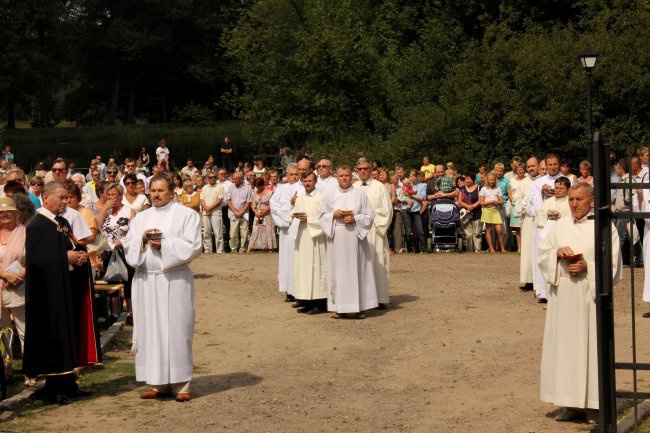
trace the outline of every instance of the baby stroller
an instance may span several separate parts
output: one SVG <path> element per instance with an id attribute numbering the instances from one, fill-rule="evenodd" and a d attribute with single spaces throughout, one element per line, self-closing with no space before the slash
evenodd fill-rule
<path id="1" fill-rule="evenodd" d="M 456 250 L 462 252 L 463 241 L 461 231 L 461 220 L 459 211 L 453 200 L 449 199 L 438 199 L 431 208 L 430 223 L 432 234 L 432 248 L 434 252 Z"/>

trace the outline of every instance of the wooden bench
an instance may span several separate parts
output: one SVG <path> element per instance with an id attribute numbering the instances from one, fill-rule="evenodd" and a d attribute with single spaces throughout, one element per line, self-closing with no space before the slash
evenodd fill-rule
<path id="1" fill-rule="evenodd" d="M 102 280 L 96 280 L 94 283 L 96 306 L 97 313 L 99 317 L 104 317 L 108 324 L 108 317 L 111 315 L 119 316 L 122 311 L 122 300 L 124 297 L 124 284 L 118 283 L 116 284 L 112 283 L 108 283 Z M 112 300 L 117 298 L 117 311 L 113 311 L 113 304 Z"/>

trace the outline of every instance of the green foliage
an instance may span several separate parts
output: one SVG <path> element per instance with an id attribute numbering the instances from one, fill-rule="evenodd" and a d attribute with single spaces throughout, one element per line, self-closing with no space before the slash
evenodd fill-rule
<path id="1" fill-rule="evenodd" d="M 290 145 L 298 147 L 309 146 L 321 154 L 353 159 L 359 150 L 386 163 L 399 161 L 415 165 L 426 152 L 437 161 L 453 160 L 467 166 L 507 159 L 516 154 L 557 152 L 577 160 L 586 157 L 586 75 L 578 61 L 579 52 L 590 46 L 601 53 L 593 75 L 594 126 L 619 150 L 647 143 L 650 135 L 650 3 L 646 0 L 502 0 L 490 2 L 475 0 L 148 0 L 137 2 L 122 0 L 22 1 L 8 0 L 0 5 L 0 56 L 0 109 L 37 124 L 62 119 L 75 121 L 80 125 L 181 122 L 205 125 L 220 119 L 240 118 L 252 125 L 249 145 L 262 149 Z"/>

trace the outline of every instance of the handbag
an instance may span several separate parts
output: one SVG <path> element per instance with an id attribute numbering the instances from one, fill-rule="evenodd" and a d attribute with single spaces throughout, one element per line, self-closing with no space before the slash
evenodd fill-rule
<path id="1" fill-rule="evenodd" d="M 99 232 L 96 232 L 95 240 L 91 243 L 86 245 L 88 253 L 95 253 L 101 255 L 105 251 L 109 249 L 108 243 L 105 237 Z"/>
<path id="2" fill-rule="evenodd" d="M 107 268 L 103 279 L 107 282 L 122 282 L 128 280 L 128 275 L 127 268 L 119 253 L 114 250 L 111 254 Z"/>

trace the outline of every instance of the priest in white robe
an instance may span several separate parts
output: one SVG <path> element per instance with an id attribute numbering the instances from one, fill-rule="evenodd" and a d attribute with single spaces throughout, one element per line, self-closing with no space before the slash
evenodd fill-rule
<path id="1" fill-rule="evenodd" d="M 327 270 L 326 274 L 328 295 L 328 309 L 336 313 L 333 318 L 349 317 L 362 319 L 366 317 L 363 311 L 378 307 L 377 293 L 373 271 L 372 253 L 369 246 L 367 235 L 373 228 L 374 213 L 365 192 L 352 186 L 352 171 L 350 167 L 342 166 L 337 169 L 337 178 L 339 186 L 329 191 L 321 206 L 320 215 L 320 224 L 327 237 Z"/>
<path id="2" fill-rule="evenodd" d="M 522 205 L 524 211 L 527 215 L 536 217 L 543 204 L 544 201 L 554 195 L 553 189 L 555 180 L 562 175 L 560 169 L 559 157 L 550 153 L 545 160 L 546 174 L 538 178 L 533 184 L 525 196 Z M 538 227 L 534 227 L 531 242 L 531 251 L 533 282 L 533 286 L 537 297 L 540 302 L 546 302 L 543 295 L 546 283 L 540 272 L 537 254 L 539 242 L 539 233 L 543 230 Z"/>
<path id="3" fill-rule="evenodd" d="M 539 261 L 541 270 L 548 283 L 548 302 L 545 325 L 541 367 L 540 396 L 541 400 L 564 408 L 555 419 L 565 421 L 582 415 L 585 409 L 599 409 L 598 387 L 595 268 L 594 221 L 589 219 L 593 206 L 593 187 L 582 183 L 570 187 L 569 198 L 572 216 L 560 219 L 539 247 Z M 614 283 L 620 279 L 621 261 L 618 234 L 612 225 L 612 260 Z M 588 419 L 596 414 L 592 411 L 587 413 Z M 577 259 L 576 254 L 582 254 L 582 258 Z"/>
<path id="4" fill-rule="evenodd" d="M 527 291 L 533 290 L 532 261 L 532 250 L 531 241 L 532 243 L 533 230 L 535 226 L 535 216 L 528 215 L 523 209 L 523 200 L 516 204 L 515 211 L 521 214 L 521 234 L 520 261 L 520 270 L 519 285 L 520 289 Z M 532 186 L 533 182 L 538 178 L 538 161 L 536 157 L 532 157 L 527 160 L 526 167 L 528 175 L 521 181 L 522 193 L 525 196 Z"/>
<path id="5" fill-rule="evenodd" d="M 317 184 L 317 178 L 315 172 L 309 172 L 302 178 L 302 184 L 305 189 L 305 194 L 297 197 L 293 211 L 293 220 L 289 229 L 289 237 L 295 239 L 294 250 L 293 295 L 297 301 L 301 303 L 302 307 L 298 309 L 298 313 L 305 313 L 310 315 L 324 313 L 327 309 L 326 270 L 326 237 L 319 223 L 319 213 L 323 197 L 315 188 Z"/>
<path id="6" fill-rule="evenodd" d="M 136 370 L 136 380 L 145 382 L 153 388 L 141 394 L 141 398 L 155 398 L 175 392 L 177 401 L 182 402 L 190 400 L 189 385 L 193 372 L 192 343 L 194 329 L 195 303 L 193 277 L 188 263 L 201 255 L 202 245 L 199 213 L 171 200 L 174 194 L 174 184 L 165 174 L 154 175 L 150 183 L 150 194 L 153 207 L 138 214 L 132 222 L 128 234 L 122 240 L 127 263 L 137 269 L 132 283 L 134 328 L 133 334 Z M 147 234 L 161 232 L 162 239 L 148 239 Z"/>
<path id="7" fill-rule="evenodd" d="M 278 244 L 279 254 L 278 277 L 279 291 L 286 293 L 286 301 L 291 303 L 295 299 L 292 294 L 293 290 L 293 253 L 295 240 L 288 236 L 288 232 L 292 219 L 292 213 L 296 198 L 300 195 L 304 194 L 304 188 L 299 181 L 299 176 L 297 164 L 291 163 L 287 165 L 286 171 L 287 183 L 278 185 L 270 201 L 270 211 L 274 224 L 280 231 Z"/>
<path id="8" fill-rule="evenodd" d="M 390 253 L 387 232 L 392 220 L 393 207 L 389 193 L 381 182 L 371 178 L 371 162 L 363 156 L 357 161 L 356 170 L 359 180 L 354 183 L 354 187 L 363 190 L 367 195 L 374 212 L 373 228 L 367 235 L 368 241 L 373 257 L 373 270 L 379 305 L 379 309 L 385 309 L 389 303 L 389 261 Z"/>

